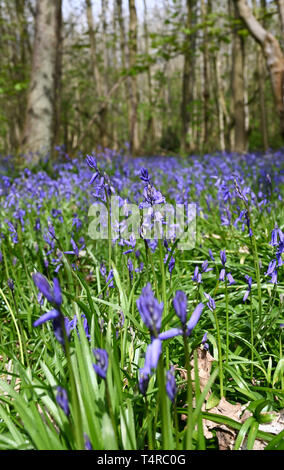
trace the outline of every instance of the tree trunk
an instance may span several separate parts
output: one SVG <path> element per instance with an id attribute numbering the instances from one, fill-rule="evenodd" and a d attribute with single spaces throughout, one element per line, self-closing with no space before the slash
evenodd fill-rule
<path id="1" fill-rule="evenodd" d="M 146 142 L 146 147 L 148 147 L 148 143 L 150 143 L 149 148 L 150 152 L 154 148 L 156 139 L 156 134 L 155 115 L 153 99 L 151 70 L 149 65 L 147 71 L 148 93 L 149 109 L 150 107 L 149 117 L 147 121 L 144 141 Z M 146 0 L 143 0 L 144 8 L 144 24 L 145 46 L 145 53 L 148 58 L 149 55 L 149 37 L 147 21 L 147 7 Z"/>
<path id="2" fill-rule="evenodd" d="M 219 137 L 220 150 L 223 152 L 225 151 L 225 129 L 224 110 L 224 106 L 226 110 L 226 106 L 222 88 L 221 79 L 221 62 L 219 57 L 219 53 L 217 51 L 216 57 L 214 61 L 215 70 L 216 86 L 217 108 L 218 117 Z"/>
<path id="3" fill-rule="evenodd" d="M 131 73 L 131 110 L 130 123 L 131 127 L 130 140 L 130 150 L 133 155 L 135 155 L 139 148 L 138 121 L 138 104 L 139 100 L 138 98 L 137 75 L 133 69 L 135 65 L 136 61 L 137 53 L 137 15 L 136 11 L 135 0 L 129 0 L 129 10 L 130 14 L 129 27 L 129 65 L 132 70 Z"/>
<path id="4" fill-rule="evenodd" d="M 54 126 L 56 73 L 56 54 L 58 43 L 57 25 L 58 19 L 58 9 L 61 5 L 61 0 L 38 0 L 36 8 L 35 29 L 35 35 L 33 53 L 31 78 L 28 99 L 24 133 L 22 143 L 24 152 L 33 154 L 32 161 L 35 165 L 37 163 L 41 154 L 52 153 L 54 141 Z"/>
<path id="5" fill-rule="evenodd" d="M 204 125 L 202 147 L 203 151 L 208 147 L 209 141 L 208 143 L 209 137 L 209 101 L 210 97 L 209 84 L 209 65 L 208 42 L 208 37 L 207 22 L 206 24 L 207 18 L 207 6 L 205 0 L 201 0 L 201 4 L 202 22 L 204 24 L 203 35 L 203 127 Z"/>
<path id="6" fill-rule="evenodd" d="M 284 39 L 284 0 L 276 0 L 277 5 L 280 18 L 281 27 L 282 33 L 282 37 L 283 35 L 282 42 Z"/>
<path id="7" fill-rule="evenodd" d="M 120 42 L 121 64 L 123 73 L 127 74 L 126 73 L 128 58 L 127 43 L 125 35 L 125 30 L 123 17 L 122 0 L 116 0 L 117 4 L 117 11 L 119 27 L 120 35 Z M 127 107 L 127 116 L 128 134 L 128 138 L 130 141 L 131 129 L 130 119 L 131 115 L 131 91 L 130 93 L 131 85 L 130 79 L 128 76 L 126 81 L 125 79 L 125 99 Z"/>
<path id="8" fill-rule="evenodd" d="M 99 104 L 103 99 L 105 95 L 105 91 L 102 84 L 102 78 L 99 70 L 97 58 L 97 47 L 92 8 L 92 4 L 91 0 L 86 0 L 86 9 L 88 29 L 90 42 L 91 62 L 93 79 L 95 84 L 95 88 L 97 95 L 97 100 Z M 107 139 L 106 135 L 107 129 L 106 130 L 107 112 L 107 107 L 104 107 L 101 116 L 101 121 L 102 125 L 100 128 L 100 142 L 103 147 L 107 147 Z"/>
<path id="9" fill-rule="evenodd" d="M 252 13 L 245 0 L 236 0 L 240 14 L 250 32 L 254 38 L 261 46 L 266 60 L 266 64 L 269 70 L 271 83 L 276 105 L 276 109 L 280 120 L 280 133 L 284 141 L 284 90 L 283 86 L 284 68 L 284 57 L 277 39 L 262 26 Z"/>
<path id="10" fill-rule="evenodd" d="M 245 152 L 247 147 L 246 130 L 245 94 L 245 79 L 244 75 L 245 57 L 244 39 L 239 33 L 237 28 L 234 26 L 233 41 L 233 53 L 232 76 L 233 107 L 234 113 L 234 150 L 239 153 Z M 234 19 L 236 20 L 240 19 L 236 3 L 233 6 Z"/>
<path id="11" fill-rule="evenodd" d="M 265 75 L 266 71 L 262 51 L 258 44 L 256 55 L 257 72 L 259 95 L 260 121 L 260 130 L 262 141 L 263 150 L 267 151 L 269 144 L 268 136 L 267 113 L 267 109 L 265 99 Z M 266 13 L 266 0 L 261 0 L 262 16 Z M 252 4 L 255 11 L 256 9 L 256 2 L 257 1 L 253 0 Z M 265 27 L 264 21 L 263 26 Z"/>
<path id="12" fill-rule="evenodd" d="M 185 34 L 184 43 L 184 60 L 182 84 L 182 92 L 181 115 L 181 153 L 186 153 L 189 147 L 187 141 L 190 119 L 190 107 L 192 106 L 193 98 L 194 73 L 195 53 L 195 45 L 196 39 L 194 34 L 191 32 Z M 187 0 L 187 14 L 186 29 L 191 30 L 194 23 L 196 0 Z"/>

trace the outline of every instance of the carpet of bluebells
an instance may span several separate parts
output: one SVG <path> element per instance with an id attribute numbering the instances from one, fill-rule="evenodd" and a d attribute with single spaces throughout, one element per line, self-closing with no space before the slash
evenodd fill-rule
<path id="1" fill-rule="evenodd" d="M 256 442 L 261 441 L 266 449 L 284 449 L 284 431 L 265 428 L 284 409 L 284 362 L 282 348 L 284 289 L 284 151 L 242 155 L 229 154 L 182 158 L 172 157 L 131 158 L 113 151 L 107 150 L 71 159 L 60 150 L 56 163 L 47 162 L 35 170 L 28 168 L 15 172 L 7 165 L 0 178 L 0 449 L 66 450 L 71 449 L 103 450 L 219 449 L 218 430 L 222 425 L 234 435 L 231 449 L 253 449 Z M 147 239 L 142 229 L 140 237 L 123 237 L 123 220 L 110 221 L 110 196 L 116 196 L 122 210 L 129 202 L 150 211 L 149 225 L 154 222 L 154 214 L 160 214 L 161 234 L 166 233 L 162 210 L 163 204 L 196 204 L 196 241 L 192 250 L 179 250 L 176 235 Z M 90 223 L 89 208 L 97 201 L 108 210 L 108 221 L 116 226 L 117 237 L 107 240 L 93 239 L 87 234 Z M 241 405 L 243 415 L 238 418 L 217 411 L 220 401 L 233 406 Z M 211 423 L 209 434 L 206 424 Z"/>

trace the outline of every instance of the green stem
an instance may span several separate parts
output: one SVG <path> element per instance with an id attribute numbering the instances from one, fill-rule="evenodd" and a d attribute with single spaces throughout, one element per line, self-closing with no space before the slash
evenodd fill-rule
<path id="1" fill-rule="evenodd" d="M 192 386 L 191 369 L 190 358 L 186 335 L 184 333 L 183 338 L 184 347 L 187 375 L 187 403 L 188 409 L 187 418 L 186 441 L 186 450 L 192 450 L 193 446 L 192 442 L 193 424 L 193 393 Z"/>
<path id="2" fill-rule="evenodd" d="M 165 380 L 164 368 L 162 356 L 160 357 L 157 370 L 159 389 L 159 394 L 161 410 L 162 432 L 162 438 L 163 450 L 172 450 L 173 447 L 172 442 L 172 432 L 169 407 L 167 401 L 168 397 L 167 399 Z"/>
<path id="3" fill-rule="evenodd" d="M 107 191 L 105 188 L 106 201 L 108 216 L 108 256 L 109 272 L 111 268 L 112 252 L 112 247 L 111 228 L 111 217 L 110 208 L 109 197 L 107 193 Z"/>
<path id="4" fill-rule="evenodd" d="M 216 310 L 213 310 L 214 317 L 216 326 L 217 338 L 218 351 L 218 355 L 220 374 L 220 393 L 221 399 L 224 395 L 224 393 L 223 380 L 224 380 L 223 375 L 223 361 L 222 354 L 221 341 L 219 324 L 217 315 Z"/>
<path id="5" fill-rule="evenodd" d="M 252 301 L 252 297 L 250 293 L 250 320 L 251 338 L 251 381 L 253 378 L 253 369 L 254 351 L 254 319 Z"/>
<path id="6" fill-rule="evenodd" d="M 71 396 L 74 420 L 74 426 L 73 431 L 76 444 L 76 450 L 84 450 L 85 448 L 84 436 L 83 432 L 82 419 L 79 400 L 77 388 L 72 365 L 71 357 L 69 343 L 66 332 L 64 322 L 64 318 L 62 314 L 61 324 L 62 322 L 62 328 L 64 336 L 64 347 L 66 356 L 71 388 Z"/>
<path id="7" fill-rule="evenodd" d="M 229 343 L 229 316 L 228 297 L 228 290 L 227 277 L 225 280 L 225 295 L 226 313 L 226 357 L 225 362 L 227 366 L 228 363 Z"/>

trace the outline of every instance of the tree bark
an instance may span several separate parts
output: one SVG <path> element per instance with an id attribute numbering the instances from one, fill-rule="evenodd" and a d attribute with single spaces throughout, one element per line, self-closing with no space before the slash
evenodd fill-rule
<path id="1" fill-rule="evenodd" d="M 57 27 L 58 17 L 58 9 L 61 4 L 61 0 L 38 0 L 36 8 L 35 29 L 35 34 L 32 63 L 32 68 L 24 132 L 22 142 L 24 153 L 33 153 L 32 162 L 36 164 L 41 154 L 52 153 L 54 141 L 54 128 L 53 123 L 55 111 L 56 62 L 56 54 L 58 43 Z"/>
<path id="2" fill-rule="evenodd" d="M 208 33 L 206 21 L 207 21 L 207 5 L 204 0 L 201 0 L 201 5 L 202 21 L 204 25 L 203 34 L 203 127 L 204 125 L 203 134 L 203 140 L 202 145 L 203 151 L 208 148 L 209 132 L 209 101 L 210 97 L 209 80 L 209 64 L 208 41 Z"/>
<path id="3" fill-rule="evenodd" d="M 284 141 L 284 90 L 283 86 L 284 70 L 284 57 L 279 43 L 275 36 L 266 30 L 255 17 L 252 13 L 251 9 L 248 6 L 246 0 L 235 0 L 237 4 L 240 14 L 251 34 L 257 42 L 261 45 L 269 72 L 273 92 L 275 100 L 276 108 L 279 117 L 280 125 L 280 133 Z"/>
<path id="4" fill-rule="evenodd" d="M 280 18 L 281 29 L 282 31 L 282 37 L 283 35 L 282 42 L 284 39 L 284 0 L 276 0 L 277 5 Z"/>
<path id="5" fill-rule="evenodd" d="M 129 0 L 129 10 L 130 14 L 129 27 L 129 64 L 131 71 L 131 110 L 130 123 L 131 127 L 130 138 L 130 150 L 133 156 L 136 154 L 139 148 L 138 121 L 138 104 L 139 100 L 138 95 L 137 79 L 137 75 L 133 69 L 135 65 L 136 61 L 137 53 L 137 15 L 136 11 L 135 0 Z"/>
<path id="6" fill-rule="evenodd" d="M 91 61 L 93 78 L 95 85 L 95 89 L 97 94 L 98 102 L 104 101 L 104 97 L 107 95 L 106 88 L 106 83 L 103 87 L 101 74 L 99 70 L 97 58 L 97 47 L 93 16 L 92 7 L 92 0 L 86 0 L 86 9 L 88 29 L 90 44 Z M 100 128 L 100 137 L 99 135 L 101 145 L 105 148 L 107 145 L 107 107 L 104 107 L 102 111 L 100 116 L 102 125 Z"/>
<path id="7" fill-rule="evenodd" d="M 232 75 L 233 106 L 234 114 L 234 150 L 239 153 L 246 151 L 247 147 L 245 100 L 245 79 L 244 75 L 245 63 L 245 49 L 243 36 L 239 35 L 238 29 L 235 26 L 233 36 L 233 52 Z M 233 8 L 234 20 L 240 20 L 236 4 L 234 4 Z"/>
<path id="8" fill-rule="evenodd" d="M 184 42 L 185 40 L 184 60 L 182 84 L 181 120 L 181 152 L 186 154 L 191 144 L 188 146 L 187 138 L 190 120 L 190 107 L 192 106 L 193 98 L 193 88 L 195 76 L 194 68 L 195 58 L 195 45 L 196 39 L 194 33 L 190 32 L 185 34 Z M 187 0 L 187 13 L 186 28 L 189 32 L 194 24 L 196 0 Z"/>

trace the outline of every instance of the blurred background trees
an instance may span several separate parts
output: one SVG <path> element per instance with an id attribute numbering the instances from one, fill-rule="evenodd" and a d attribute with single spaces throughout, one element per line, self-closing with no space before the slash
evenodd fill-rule
<path id="1" fill-rule="evenodd" d="M 182 154 L 230 151 L 265 150 L 282 146 L 284 135 L 283 81 L 284 65 L 284 2 L 279 0 L 17 0 L 0 0 L 0 151 L 2 155 L 35 152 L 45 149 L 52 153 L 54 148 L 60 146 L 70 155 L 105 147 L 113 149 L 127 148 L 134 154 Z"/>

